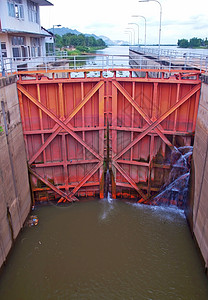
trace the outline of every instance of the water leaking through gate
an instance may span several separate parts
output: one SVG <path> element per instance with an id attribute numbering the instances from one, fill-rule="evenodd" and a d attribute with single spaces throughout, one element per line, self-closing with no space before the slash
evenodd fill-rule
<path id="1" fill-rule="evenodd" d="M 83 196 L 99 196 L 103 198 L 106 191 L 104 182 L 111 177 L 110 191 L 113 198 L 132 198 L 142 203 L 149 203 L 150 199 L 158 193 L 167 180 L 172 167 L 168 159 L 172 150 L 176 147 L 192 146 L 197 114 L 201 83 L 199 77 L 200 73 L 196 71 L 141 70 L 125 69 L 125 77 L 117 76 L 119 69 L 103 70 L 92 70 L 101 75 L 97 77 L 89 77 L 90 70 L 76 70 L 84 75 L 77 78 L 72 78 L 71 74 L 74 70 L 61 70 L 30 72 L 19 72 L 18 89 L 20 106 L 26 149 L 34 197 L 36 201 L 54 200 L 63 201 L 74 201 Z M 142 77 L 133 77 L 132 74 L 135 70 Z M 151 77 L 152 73 L 157 74 L 156 78 Z M 110 72 L 111 76 L 104 76 Z"/>

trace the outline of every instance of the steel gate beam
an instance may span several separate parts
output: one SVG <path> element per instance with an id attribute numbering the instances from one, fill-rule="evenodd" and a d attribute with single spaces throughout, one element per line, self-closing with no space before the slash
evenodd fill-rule
<path id="1" fill-rule="evenodd" d="M 144 111 L 134 100 L 129 94 L 122 86 L 119 82 L 113 81 L 114 86 L 122 93 L 129 102 L 136 110 L 145 120 L 150 126 L 153 122 L 150 118 Z M 159 125 L 157 126 L 161 128 L 155 128 L 156 133 L 160 136 L 163 141 L 172 149 L 174 148 L 174 147 L 161 131 L 163 129 L 161 125 Z"/>
<path id="2" fill-rule="evenodd" d="M 29 168 L 29 172 L 44 183 L 54 191 L 62 197 L 62 199 L 65 199 L 70 202 L 75 201 L 79 201 L 76 197 L 72 195 L 74 197 L 69 197 L 67 194 L 60 190 L 54 185 L 44 178 L 38 174 L 30 167 Z"/>
<path id="3" fill-rule="evenodd" d="M 68 196 L 70 199 L 74 197 L 74 195 L 86 182 L 86 181 L 90 179 L 90 177 L 92 177 L 95 172 L 103 165 L 103 162 L 102 161 L 100 162 L 85 176 L 76 186 L 68 195 Z M 58 203 L 62 202 L 62 197 L 58 202 Z M 69 201 L 68 198 L 67 200 Z"/>
<path id="4" fill-rule="evenodd" d="M 54 128 L 56 127 L 55 131 L 47 140 L 41 147 L 37 153 L 29 160 L 29 164 L 31 164 L 42 152 L 51 142 L 63 128 L 88 150 L 95 156 L 99 159 L 100 159 L 104 158 L 100 155 L 93 149 L 87 144 L 75 133 L 74 133 L 72 129 L 73 127 L 70 125 L 68 123 L 84 105 L 92 96 L 103 84 L 103 82 L 99 82 L 94 90 L 83 99 L 82 103 L 76 107 L 67 119 L 63 122 L 59 119 L 41 103 L 32 95 L 22 86 L 18 84 L 17 87 L 19 91 L 23 94 L 37 106 L 56 122 L 58 125 L 55 125 Z M 58 127 L 59 124 L 60 127 Z"/>
<path id="5" fill-rule="evenodd" d="M 58 202 L 73 201 L 78 200 L 74 195 L 86 182 L 103 164 L 103 155 L 98 153 L 93 149 L 84 141 L 73 131 L 73 127 L 69 122 L 84 106 L 93 95 L 104 85 L 103 79 L 95 85 L 87 94 L 83 99 L 73 110 L 67 118 L 63 122 L 63 115 L 60 119 L 46 107 L 40 102 L 40 91 L 38 88 L 38 100 L 22 86 L 18 84 L 18 93 L 22 95 L 20 97 L 21 99 L 23 94 L 40 109 L 40 114 L 42 111 L 56 122 L 56 125 L 52 128 L 53 132 L 47 140 L 41 147 L 37 152 L 29 161 L 30 164 L 39 156 L 52 141 L 63 129 L 76 139 L 81 144 L 95 156 L 98 158 L 98 163 L 73 189 L 70 193 L 65 193 L 61 191 L 52 184 L 47 180 L 38 174 L 30 168 L 30 172 L 37 178 L 43 182 L 54 191 L 59 194 L 62 198 Z M 57 164 L 64 166 L 65 174 L 66 175 L 66 171 L 66 166 L 72 163 L 66 163 L 66 159 L 62 163 Z M 63 102 L 63 97 L 62 90 L 59 82 L 59 94 Z M 89 163 L 85 159 L 80 163 Z M 67 191 L 68 182 L 66 182 L 65 188 Z M 102 153 L 101 148 L 98 152 Z M 104 108 L 104 102 L 102 106 Z M 67 180 L 65 175 L 65 181 Z M 43 167 L 43 164 L 40 165 Z M 104 128 L 103 126 L 102 132 Z M 47 163 L 44 165 L 48 165 Z M 89 162 L 92 163 L 93 161 Z M 63 106 L 62 109 L 63 112 Z M 63 137 L 62 140 L 63 143 Z M 65 159 L 66 155 L 65 153 Z"/>
<path id="6" fill-rule="evenodd" d="M 122 175 L 130 184 L 141 196 L 144 200 L 145 202 L 147 199 L 147 198 L 145 194 L 144 194 L 140 188 L 138 188 L 137 184 L 135 182 L 123 169 L 116 161 L 112 161 L 112 163 L 116 168 Z"/>
<path id="7" fill-rule="evenodd" d="M 49 162 L 38 164 L 38 163 L 36 164 L 31 165 L 37 168 L 48 167 L 64 166 L 64 164 L 67 164 L 67 166 L 74 165 L 90 164 L 95 163 L 97 163 L 101 160 L 95 159 L 91 159 L 93 160 L 82 160 L 74 161 L 70 161 L 62 162 L 64 161 L 58 162 Z"/>
<path id="8" fill-rule="evenodd" d="M 177 109 L 184 103 L 192 96 L 201 89 L 201 84 L 199 84 L 194 87 L 183 97 L 177 102 L 167 111 L 162 115 L 155 121 L 146 129 L 133 141 L 127 146 L 119 153 L 112 158 L 115 160 L 116 160 L 125 153 L 137 143 L 153 129 L 157 126 L 172 113 Z"/>
<path id="9" fill-rule="evenodd" d="M 100 197 L 103 198 L 101 179 L 103 179 L 103 163 L 105 147 L 104 138 L 107 120 L 109 121 L 111 134 L 109 146 L 112 142 L 112 157 L 111 164 L 114 175 L 118 173 L 118 186 L 128 189 L 127 194 L 135 197 L 135 192 L 129 192 L 129 188 L 135 190 L 141 196 L 140 203 L 147 202 L 152 194 L 158 191 L 158 185 L 152 186 L 151 180 L 155 180 L 157 172 L 156 168 L 170 169 L 170 166 L 160 166 L 156 156 L 158 154 L 165 158 L 166 145 L 173 150 L 175 144 L 180 143 L 179 138 L 171 143 L 166 135 L 181 135 L 184 140 L 184 144 L 188 144 L 185 137 L 191 135 L 190 129 L 194 131 L 200 85 L 199 78 L 195 79 L 183 78 L 183 73 L 173 79 L 163 77 L 159 79 L 149 78 L 146 70 L 146 78 L 132 78 L 132 69 L 128 78 L 121 78 L 116 76 L 116 70 L 112 70 L 114 74 L 112 78 L 104 78 L 101 70 L 100 78 L 87 79 L 86 72 L 84 78 L 68 79 L 61 78 L 55 79 L 54 72 L 52 80 L 37 77 L 28 81 L 20 78 L 18 88 L 20 107 L 22 114 L 28 112 L 29 122 L 34 122 L 35 126 L 27 126 L 28 119 L 23 117 L 24 136 L 26 144 L 31 141 L 33 145 L 40 147 L 34 155 L 32 149 L 27 149 L 29 162 L 33 168 L 29 167 L 31 174 L 43 182 L 47 187 L 35 188 L 34 191 L 41 192 L 51 189 L 61 197 L 58 202 L 69 202 L 79 200 L 74 196 L 80 189 L 80 195 L 89 195 L 98 191 L 97 187 L 100 183 Z M 143 109 L 140 101 L 135 97 L 138 88 L 144 96 L 145 83 L 151 83 L 151 86 L 147 86 L 148 92 L 153 97 L 152 102 L 150 95 L 148 105 Z M 60 185 L 56 186 L 42 176 L 43 173 L 50 177 L 50 173 Z M 156 109 L 158 100 L 161 106 L 161 111 L 166 111 L 158 119 Z M 41 90 L 41 84 L 53 83 L 52 87 Z M 190 98 L 197 92 L 195 108 Z M 65 112 L 65 105 L 68 105 L 67 99 L 72 100 L 66 110 L 71 111 L 69 115 Z M 53 113 L 49 108 L 52 104 L 60 114 Z M 35 163 L 36 159 L 43 155 L 43 163 Z M 188 100 L 190 100 L 183 109 L 176 110 Z M 145 135 L 149 137 L 133 148 Z M 166 87 L 162 86 L 161 91 L 157 87 L 159 83 L 165 83 Z M 86 149 L 93 155 L 92 159 L 88 158 Z M 99 138 L 99 143 L 92 142 L 94 137 Z M 96 116 L 87 123 L 85 118 Z M 121 122 L 116 120 L 120 111 Z M 57 145 L 63 148 L 61 152 L 56 149 Z M 146 155 L 141 154 L 140 144 Z M 69 161 L 69 157 L 75 157 L 75 161 Z M 161 123 L 167 118 L 165 124 L 162 128 Z M 41 92 L 43 92 L 43 104 L 41 102 Z M 123 112 L 123 108 L 127 108 L 127 115 Z M 129 150 L 128 156 L 121 157 Z M 52 173 L 56 171 L 52 167 L 57 167 L 57 174 Z M 52 156 L 51 151 L 54 149 L 56 153 Z M 65 90 L 68 95 L 66 99 L 64 94 Z M 180 93 L 185 95 L 180 99 Z M 80 154 L 75 154 L 77 148 Z M 193 87 L 188 93 L 189 86 Z M 170 85 L 174 83 L 174 90 Z M 32 130 L 33 127 L 41 129 Z M 112 191 L 114 182 L 112 178 Z M 84 95 L 84 90 L 89 91 Z M 64 86 L 66 82 L 71 84 Z M 93 97 L 98 90 L 100 92 Z M 47 98 L 49 94 L 53 98 Z M 141 95 L 141 101 L 145 99 Z M 174 112 L 174 116 L 168 117 Z M 36 126 L 38 119 L 40 124 Z M 71 140 L 71 146 L 67 146 Z M 70 164 L 76 167 L 70 168 Z M 37 88 L 35 92 L 34 83 Z M 183 82 L 187 87 L 182 86 Z M 178 127 L 180 131 L 176 133 Z M 37 174 L 37 169 L 41 175 Z M 121 193 L 125 193 L 122 188 Z M 51 122 L 50 117 L 55 123 Z M 90 166 L 92 170 L 88 171 Z"/>

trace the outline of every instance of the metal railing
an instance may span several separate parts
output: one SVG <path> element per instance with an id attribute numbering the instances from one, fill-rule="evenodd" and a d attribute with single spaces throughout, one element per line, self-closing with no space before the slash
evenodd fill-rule
<path id="1" fill-rule="evenodd" d="M 21 58 L 23 57 L 7 58 L 3 58 L 0 67 L 0 72 L 1 74 L 3 67 L 6 74 L 11 74 L 18 71 L 43 70 L 61 69 L 65 70 L 70 68 L 75 70 L 80 69 L 94 69 L 101 68 L 105 69 L 118 67 L 123 68 L 129 68 L 129 55 L 98 55 L 94 54 L 70 56 L 65 52 L 58 52 L 56 56 L 52 55 L 48 55 L 43 57 L 29 57 Z"/>
<path id="2" fill-rule="evenodd" d="M 164 61 L 165 64 L 171 67 L 180 66 L 184 68 L 190 68 L 199 69 L 197 70 L 208 72 L 208 54 L 204 54 L 202 53 L 200 54 L 195 52 L 194 53 L 192 49 L 181 50 L 165 49 L 161 49 L 150 47 L 133 46 L 129 49 L 135 52 L 143 55 L 153 60 Z"/>
<path id="3" fill-rule="evenodd" d="M 158 54 L 157 49 L 152 50 L 151 47 L 149 53 L 146 48 L 141 48 L 141 47 L 136 50 L 140 53 L 145 49 L 142 55 L 130 52 L 130 55 L 111 55 L 93 54 L 72 56 L 68 56 L 67 53 L 59 53 L 55 56 L 49 55 L 42 57 L 30 57 L 2 58 L 0 66 L 0 74 L 4 72 L 6 74 L 12 74 L 18 71 L 26 71 L 43 70 L 47 71 L 56 69 L 61 70 L 71 69 L 75 70 L 86 69 L 112 69 L 119 68 L 124 70 L 130 67 L 136 69 L 166 69 L 170 70 L 175 69 L 196 69 L 207 72 L 208 68 L 208 57 L 202 58 L 196 55 L 194 57 L 190 55 L 182 59 L 178 56 L 174 56 L 167 51 L 162 51 L 160 54 L 160 59 L 158 59 Z M 147 55 L 149 57 L 151 52 L 152 59 L 147 60 Z M 167 63 L 160 63 L 165 60 Z M 135 46 L 134 49 L 136 51 Z"/>

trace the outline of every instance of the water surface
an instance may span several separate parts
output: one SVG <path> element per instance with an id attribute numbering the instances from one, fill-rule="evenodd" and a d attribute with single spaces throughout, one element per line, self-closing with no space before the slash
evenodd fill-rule
<path id="1" fill-rule="evenodd" d="M 19 237 L 3 271 L 0 278 L 0 300 L 53 299 L 149 299 L 162 300 L 172 299 L 193 300 L 197 299 L 203 300 L 208 299 L 208 282 L 203 270 L 198 254 L 190 234 L 183 212 L 175 208 L 151 207 L 108 199 L 85 202 L 75 203 L 66 207 L 49 206 L 36 208 L 35 213 L 39 219 L 38 226 L 25 228 Z"/>

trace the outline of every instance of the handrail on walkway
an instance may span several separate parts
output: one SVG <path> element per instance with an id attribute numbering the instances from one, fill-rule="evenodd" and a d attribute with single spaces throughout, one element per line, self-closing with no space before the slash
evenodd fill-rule
<path id="1" fill-rule="evenodd" d="M 204 73 L 197 70 L 167 69 L 159 69 L 155 68 L 151 69 L 127 68 L 126 69 L 120 68 L 99 68 L 95 69 L 76 69 L 78 70 L 71 69 L 59 70 L 61 69 L 47 70 L 41 70 L 19 71 L 14 73 L 18 76 L 20 81 L 36 80 L 46 80 L 47 81 L 51 79 L 54 80 L 72 79 L 91 78 L 89 79 L 96 78 L 112 78 L 120 78 L 129 80 L 129 78 L 135 78 L 143 80 L 157 79 L 169 79 L 178 80 L 176 79 L 184 80 L 189 79 L 195 80 L 199 80 L 202 73 Z"/>
<path id="2" fill-rule="evenodd" d="M 200 54 L 195 52 L 191 49 L 176 50 L 168 49 L 160 49 L 152 47 L 132 46 L 129 49 L 129 50 L 136 53 L 141 54 L 145 57 L 149 57 L 153 60 L 161 61 L 165 61 L 166 64 L 174 66 L 175 65 L 182 65 L 186 68 L 197 68 L 206 72 L 208 72 L 208 55 L 203 53 Z"/>
<path id="3" fill-rule="evenodd" d="M 39 57 L 34 58 L 30 57 L 20 58 L 2 58 L 0 66 L 0 74 L 6 75 L 21 71 L 31 71 L 33 72 L 39 70 L 39 71 L 44 70 L 45 73 L 49 70 L 59 69 L 63 71 L 63 70 L 72 69 L 74 70 L 91 69 L 95 71 L 98 69 L 109 69 L 107 70 L 120 68 L 123 71 L 129 68 L 142 70 L 147 69 L 164 69 L 169 71 L 178 69 L 182 70 L 190 69 L 208 72 L 208 60 L 202 60 L 196 59 L 191 61 L 186 59 L 180 59 L 176 64 L 176 58 L 175 60 L 170 56 L 169 61 L 166 57 L 166 64 L 164 64 L 158 60 L 158 57 L 148 62 L 147 66 L 147 59 L 145 56 L 146 51 L 143 55 L 135 55 L 130 52 L 130 55 L 112 55 L 92 54 L 73 56 L 68 56 L 64 55 Z M 140 47 L 139 50 L 141 51 L 144 49 Z"/>

